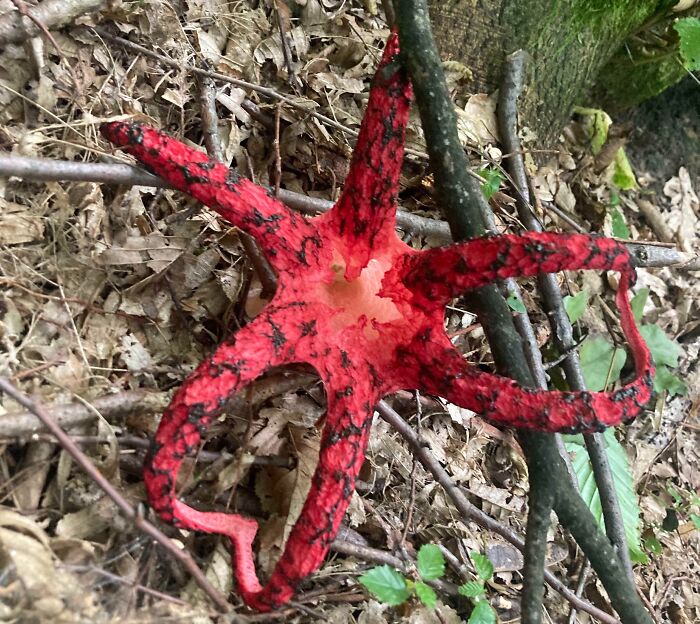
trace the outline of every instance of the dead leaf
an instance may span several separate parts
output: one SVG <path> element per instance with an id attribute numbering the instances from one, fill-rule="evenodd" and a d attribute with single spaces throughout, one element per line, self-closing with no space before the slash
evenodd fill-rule
<path id="1" fill-rule="evenodd" d="M 497 101 L 494 95 L 480 94 L 471 95 L 464 109 L 456 108 L 458 133 L 462 145 L 476 144 L 481 146 L 499 142 L 498 126 L 496 116 Z"/>
<path id="2" fill-rule="evenodd" d="M 35 242 L 41 240 L 44 235 L 44 220 L 35 214 L 28 208 L 24 206 L 6 201 L 0 198 L 0 244 L 7 245 L 15 245 Z"/>

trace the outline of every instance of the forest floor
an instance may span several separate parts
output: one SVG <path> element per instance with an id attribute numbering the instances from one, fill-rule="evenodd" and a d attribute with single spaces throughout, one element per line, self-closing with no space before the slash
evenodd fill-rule
<path id="1" fill-rule="evenodd" d="M 0 170 L 0 372 L 24 392 L 39 398 L 102 472 L 134 506 L 146 501 L 140 470 L 160 414 L 185 376 L 233 330 L 257 315 L 267 301 L 259 275 L 246 255 L 238 233 L 206 209 L 178 219 L 195 202 L 172 190 L 85 181 L 43 182 L 4 177 Z M 199 147 L 203 136 L 203 99 L 213 98 L 225 158 L 251 179 L 323 200 L 335 200 L 347 173 L 354 135 L 362 116 L 370 81 L 388 31 L 382 17 L 357 3 L 323 0 L 300 2 L 295 17 L 242 2 L 184 1 L 178 2 L 122 2 L 51 31 L 60 54 L 48 40 L 34 39 L 0 49 L 0 142 L 6 154 L 76 162 L 133 162 L 98 136 L 99 122 L 128 117 L 149 123 Z M 557 150 L 527 162 L 547 230 L 570 231 L 562 210 L 587 231 L 667 244 L 695 257 L 695 264 L 640 270 L 636 289 L 640 315 L 666 368 L 658 393 L 642 417 L 614 433 L 630 464 L 634 494 L 625 515 L 633 526 L 636 582 L 658 622 L 700 622 L 700 422 L 700 323 L 698 154 L 664 150 L 687 125 L 668 121 L 657 102 L 652 124 L 633 114 L 629 155 L 638 186 L 622 193 L 613 186 L 614 164 L 601 168 L 579 118 L 568 127 Z M 491 531 L 461 519 L 451 500 L 398 434 L 376 416 L 362 474 L 338 540 L 356 555 L 332 553 L 323 568 L 304 583 L 294 605 L 273 615 L 251 616 L 236 596 L 227 547 L 221 540 L 156 524 L 192 554 L 215 588 L 231 598 L 242 621 L 453 623 L 468 620 L 472 603 L 448 588 L 474 578 L 473 552 L 486 554 L 495 568 L 486 595 L 502 622 L 518 621 L 522 557 L 516 548 Z M 135 527 L 16 402 L 0 394 L 0 621 L 213 622 L 216 609 L 181 567 Z M 206 442 L 181 485 L 202 506 L 236 509 L 261 520 L 256 562 L 262 577 L 270 572 L 309 488 L 326 397 L 316 376 L 292 369 L 271 372 L 231 405 L 206 434 Z M 387 399 L 414 427 L 471 502 L 505 527 L 522 535 L 526 522 L 527 466 L 515 437 L 469 412 L 434 398 L 401 393 Z M 369 596 L 357 577 L 390 556 L 414 560 L 421 544 L 437 543 L 449 553 L 448 585 L 433 610 L 414 599 L 397 608 Z M 608 305 L 614 281 L 592 272 L 561 274 L 562 287 L 579 305 L 583 365 L 592 385 L 613 383 L 615 313 Z M 476 167 L 498 171 L 501 161 L 493 97 L 470 93 L 468 72 L 452 63 L 446 74 L 459 114 L 461 137 Z M 403 209 L 440 223 L 426 161 L 410 154 L 405 160 L 399 202 Z M 446 313 L 446 330 L 472 362 L 491 369 L 492 361 L 481 327 L 458 300 Z M 550 532 L 549 570 L 575 590 L 583 556 L 557 525 Z M 558 358 L 549 345 L 550 329 L 530 281 L 523 281 L 525 302 L 547 360 Z M 283 104 L 255 90 L 220 81 L 197 80 L 190 67 L 206 67 L 288 96 Z M 490 200 L 502 231 L 518 231 L 511 192 L 504 183 Z M 549 587 L 544 601 L 551 622 L 569 622 L 570 605 Z M 599 582 L 591 575 L 581 588 L 583 598 L 602 610 L 610 610 Z M 407 228 L 400 236 L 416 249 L 445 243 L 439 234 L 419 236 Z M 417 152 L 425 152 L 418 116 L 411 116 L 407 144 Z M 155 57 L 95 34 L 94 25 L 147 48 Z M 593 500 L 586 459 L 575 463 L 586 496 Z M 574 436 L 567 446 L 580 461 L 583 448 Z M 13 2 L 0 0 L 0 14 L 14 10 Z M 320 113 L 336 121 L 334 128 L 311 113 Z M 616 376 L 627 376 L 630 367 L 620 362 Z M 579 611 L 574 621 L 591 621 Z"/>

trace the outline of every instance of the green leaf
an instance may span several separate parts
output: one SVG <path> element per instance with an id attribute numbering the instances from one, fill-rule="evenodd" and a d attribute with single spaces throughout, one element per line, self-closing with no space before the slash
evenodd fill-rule
<path id="1" fill-rule="evenodd" d="M 626 191 L 635 189 L 637 186 L 637 182 L 633 171 L 626 154 L 623 148 L 620 148 L 615 155 L 614 166 L 613 183 L 621 190 Z"/>
<path id="2" fill-rule="evenodd" d="M 488 581 L 492 578 L 494 571 L 493 565 L 488 557 L 476 551 L 471 551 L 469 554 L 470 559 L 475 567 L 478 577 L 484 581 Z"/>
<path id="3" fill-rule="evenodd" d="M 606 339 L 602 337 L 590 337 L 583 341 L 580 352 L 580 359 L 582 370 L 587 387 L 592 391 L 600 391 L 605 388 L 606 382 L 611 383 L 618 379 L 627 357 L 624 349 L 614 346 Z"/>
<path id="4" fill-rule="evenodd" d="M 700 70 L 700 19 L 693 17 L 686 17 L 677 21 L 674 25 L 675 30 L 678 32 L 680 40 L 680 55 L 686 69 L 690 71 L 695 71 Z"/>
<path id="5" fill-rule="evenodd" d="M 641 288 L 633 297 L 630 303 L 633 313 L 634 319 L 638 322 L 640 321 L 643 315 L 643 312 L 650 290 L 649 288 Z"/>
<path id="6" fill-rule="evenodd" d="M 487 601 L 483 600 L 475 604 L 468 621 L 469 624 L 497 624 L 497 615 L 495 611 Z"/>
<path id="7" fill-rule="evenodd" d="M 576 107 L 575 112 L 583 117 L 583 126 L 591 141 L 591 150 L 594 155 L 598 154 L 607 140 L 609 128 L 613 121 L 606 112 L 600 109 Z"/>
<path id="8" fill-rule="evenodd" d="M 462 595 L 471 598 L 476 598 L 485 595 L 485 588 L 482 580 L 477 581 L 470 581 L 465 583 L 458 588 L 458 592 Z"/>
<path id="9" fill-rule="evenodd" d="M 486 199 L 490 200 L 493 195 L 498 191 L 501 183 L 504 179 L 504 177 L 500 170 L 488 167 L 480 171 L 479 174 L 484 181 L 481 185 L 481 189 Z"/>
<path id="10" fill-rule="evenodd" d="M 666 488 L 667 493 L 673 498 L 675 507 L 679 507 L 682 506 L 684 502 L 683 496 L 676 490 L 676 488 L 669 484 Z"/>
<path id="11" fill-rule="evenodd" d="M 437 596 L 434 590 L 429 586 L 424 583 L 420 582 L 415 582 L 415 592 L 419 599 L 426 607 L 431 608 L 435 608 L 437 601 Z"/>
<path id="12" fill-rule="evenodd" d="M 663 365 L 656 366 L 656 369 L 654 379 L 654 390 L 657 392 L 662 392 L 666 391 L 671 396 L 677 395 L 684 396 L 686 395 L 688 390 L 686 384 L 677 376 L 669 371 L 667 367 Z"/>
<path id="13" fill-rule="evenodd" d="M 623 215 L 618 206 L 611 209 L 611 217 L 612 233 L 614 237 L 624 239 L 630 239 L 631 236 Z"/>
<path id="14" fill-rule="evenodd" d="M 690 519 L 695 527 L 695 529 L 700 531 L 700 516 L 696 514 L 692 513 L 689 514 Z"/>
<path id="15" fill-rule="evenodd" d="M 434 544 L 425 544 L 419 549 L 417 559 L 417 567 L 420 577 L 424 580 L 433 580 L 441 578 L 445 573 L 445 559 L 439 547 Z"/>
<path id="16" fill-rule="evenodd" d="M 678 358 L 683 352 L 681 346 L 674 340 L 670 339 L 664 331 L 656 325 L 647 324 L 640 327 L 640 332 L 645 340 L 652 354 L 656 365 L 665 365 L 673 368 L 678 366 Z"/>
<path id="17" fill-rule="evenodd" d="M 522 314 L 526 313 L 526 309 L 521 299 L 515 294 L 510 294 L 506 300 L 510 308 L 514 311 Z"/>
<path id="18" fill-rule="evenodd" d="M 581 317 L 585 311 L 589 298 L 588 290 L 584 289 L 573 296 L 569 295 L 565 296 L 563 300 L 564 306 L 569 319 L 572 324 L 576 323 Z"/>
<path id="19" fill-rule="evenodd" d="M 361 576 L 359 578 L 360 583 L 376 596 L 379 601 L 394 606 L 401 604 L 409 598 L 411 593 L 404 577 L 394 569 L 387 565 L 383 565 L 371 569 Z"/>
<path id="20" fill-rule="evenodd" d="M 603 436 L 615 488 L 619 501 L 628 545 L 633 561 L 641 563 L 646 559 L 641 547 L 640 539 L 640 512 L 629 466 L 627 454 L 615 437 L 613 429 L 607 429 Z M 566 446 L 572 457 L 572 466 L 578 481 L 581 496 L 596 519 L 601 529 L 605 530 L 599 493 L 595 481 L 591 464 L 583 440 L 583 436 L 566 436 Z"/>
<path id="21" fill-rule="evenodd" d="M 663 546 L 656 536 L 652 534 L 652 535 L 644 539 L 644 545 L 647 550 L 653 554 L 660 554 L 663 550 Z"/>

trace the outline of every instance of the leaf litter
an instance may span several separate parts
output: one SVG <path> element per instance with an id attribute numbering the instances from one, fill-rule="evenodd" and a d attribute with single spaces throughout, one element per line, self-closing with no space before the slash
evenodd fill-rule
<path id="1" fill-rule="evenodd" d="M 38 183 L 1 179 L 0 184 L 0 370 L 50 407 L 143 389 L 161 398 L 139 415 L 86 421 L 70 431 L 101 466 L 116 435 L 120 450 L 109 476 L 134 501 L 143 500 L 139 470 L 145 449 L 133 441 L 151 436 L 163 402 L 191 369 L 233 327 L 246 321 L 259 291 L 236 234 L 205 211 L 180 224 L 169 217 L 193 203 L 180 194 L 141 187 L 126 189 L 87 183 Z M 24 434 L 1 437 L 0 554 L 12 588 L 0 601 L 3 618 L 19 614 L 62 621 L 209 618 L 209 608 L 166 559 L 127 524 L 53 444 Z M 0 89 L 0 120 L 6 147 L 18 154 L 73 159 L 105 148 L 96 138 L 93 122 L 118 114 L 135 115 L 165 129 L 173 124 L 197 146 L 201 137 L 199 86 L 193 76 L 95 39 L 77 26 L 53 33 L 79 84 L 51 49 L 38 79 L 31 59 L 22 47 L 9 45 L 2 51 L 4 89 Z M 687 385 L 687 395 L 659 396 L 649 417 L 620 432 L 631 454 L 641 504 L 643 540 L 651 561 L 636 572 L 643 591 L 673 622 L 700 620 L 698 589 L 698 498 L 698 283 L 694 273 L 665 269 L 640 272 L 640 285 L 651 289 L 644 317 L 683 345 L 677 374 Z M 319 443 L 315 422 L 326 401 L 313 375 L 297 370 L 273 373 L 230 404 L 227 415 L 212 427 L 198 463 L 191 463 L 182 491 L 268 519 L 264 527 L 263 569 L 270 569 L 305 493 Z M 218 71 L 287 92 L 289 75 L 273 13 L 241 3 L 186 1 L 186 30 L 170 6 L 163 3 L 116 3 L 80 23 L 116 23 L 117 31 L 183 63 L 205 57 Z M 353 499 L 356 535 L 374 548 L 394 548 L 403 527 L 412 480 L 417 493 L 406 547 L 415 552 L 422 543 L 439 542 L 463 558 L 473 549 L 507 562 L 509 545 L 475 525 L 462 523 L 443 493 L 397 435 L 376 417 L 359 496 Z M 355 129 L 363 113 L 368 85 L 386 30 L 371 12 L 340 3 L 306 0 L 288 33 L 293 70 L 304 88 L 292 98 Z M 515 530 L 524 530 L 526 473 L 519 448 L 473 413 L 424 397 L 427 405 L 419 424 L 434 453 L 475 503 Z M 351 152 L 347 138 L 297 110 L 282 106 L 282 185 L 330 200 L 345 178 L 337 166 Z M 605 231 L 611 176 L 586 163 L 587 146 L 573 141 L 553 160 L 532 171 L 538 195 L 598 231 Z M 250 117 L 247 97 L 272 119 L 277 107 L 254 93 L 220 83 L 216 90 L 223 114 L 219 126 L 226 150 L 259 183 L 271 182 L 273 133 Z M 413 604 L 403 615 L 367 599 L 348 605 L 333 601 L 333 592 L 361 594 L 355 578 L 373 564 L 357 559 L 331 558 L 306 589 L 326 589 L 327 601 L 313 605 L 331 622 L 436 621 L 434 614 Z M 698 199 L 683 168 L 665 186 L 659 202 L 675 244 L 698 254 Z M 495 128 L 489 96 L 469 93 L 469 75 L 459 71 L 452 88 L 459 109 L 468 113 L 461 140 L 478 148 L 485 165 L 493 163 Z M 224 593 L 233 587 L 226 553 L 209 538 L 172 534 L 197 552 L 200 564 Z M 402 178 L 404 208 L 437 217 L 422 163 L 410 162 Z M 516 613 L 519 562 L 496 566 L 502 618 Z M 634 240 L 659 239 L 639 214 L 640 195 L 626 194 L 623 209 Z M 490 364 L 489 352 L 479 328 L 455 338 L 472 359 Z M 414 401 L 398 394 L 392 404 L 417 426 Z M 188 600 L 187 606 L 143 593 L 142 584 Z M 424 150 L 418 121 L 409 126 L 409 146 Z M 445 321 L 456 331 L 464 330 L 463 312 L 451 311 Z M 552 567 L 567 580 L 573 561 L 569 554 Z M 0 415 L 18 414 L 18 406 L 1 396 Z M 460 621 L 453 610 L 441 604 L 441 621 Z M 507 202 L 496 212 L 502 226 L 509 224 Z M 567 229 L 557 216 L 547 214 L 550 228 Z M 427 243 L 406 234 L 405 240 L 418 249 Z M 535 312 L 534 321 L 548 334 L 544 316 Z M 576 291 L 582 277 L 571 274 L 568 286 Z M 569 543 L 557 530 L 553 545 Z M 606 314 L 593 306 L 584 318 Z M 604 336 L 605 323 L 588 325 Z M 296 621 L 314 621 L 299 611 Z"/>

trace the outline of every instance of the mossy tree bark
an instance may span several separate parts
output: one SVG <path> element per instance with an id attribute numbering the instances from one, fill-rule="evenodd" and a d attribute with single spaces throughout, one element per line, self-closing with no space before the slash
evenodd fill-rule
<path id="1" fill-rule="evenodd" d="M 677 51 L 677 40 L 671 26 L 675 17 L 670 8 L 677 0 L 535 0 L 528 2 L 511 0 L 428 0 L 433 27 L 442 58 L 460 61 L 473 72 L 474 80 L 470 87 L 475 92 L 492 92 L 499 87 L 505 55 L 522 48 L 530 55 L 525 93 L 520 100 L 521 121 L 537 134 L 540 145 L 550 144 L 557 136 L 576 104 L 600 104 L 611 110 L 618 110 L 656 94 L 681 79 L 686 73 L 673 54 Z M 654 41 L 664 34 L 669 45 L 659 52 L 644 44 L 647 27 L 654 30 Z M 700 4 L 683 14 L 700 16 Z"/>

